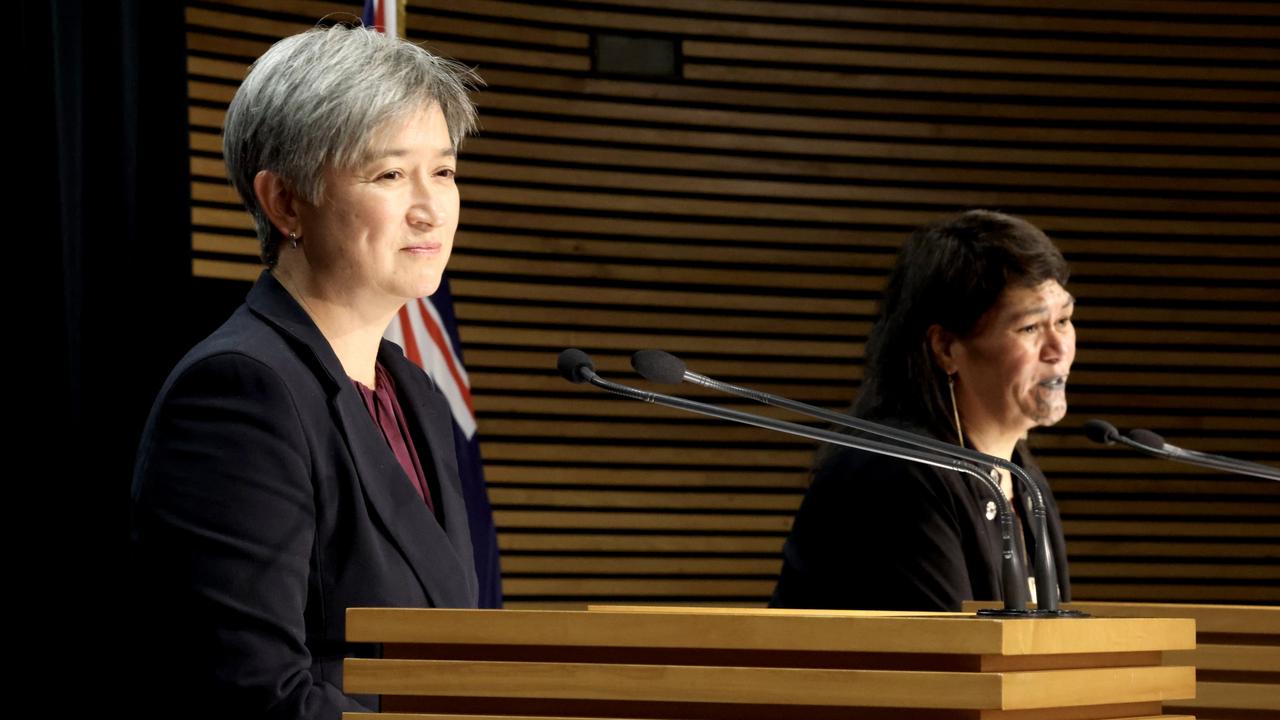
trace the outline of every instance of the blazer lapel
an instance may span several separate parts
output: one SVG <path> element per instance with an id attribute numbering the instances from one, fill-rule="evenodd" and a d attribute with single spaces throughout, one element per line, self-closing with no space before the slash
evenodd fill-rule
<path id="1" fill-rule="evenodd" d="M 355 388 L 349 382 L 331 400 L 335 414 L 348 441 L 356 471 L 369 502 L 385 526 L 393 542 L 408 561 L 433 606 L 475 606 L 473 580 L 465 582 L 466 591 L 459 587 L 458 579 L 474 577 L 474 568 L 467 574 L 451 539 L 414 489 L 379 430 L 372 421 Z M 415 441 L 419 456 L 425 462 L 429 456 L 438 468 L 436 446 L 423 447 Z M 446 520 L 451 509 L 447 504 L 443 508 Z M 402 407 L 408 413 L 408 403 L 402 402 Z"/>
<path id="2" fill-rule="evenodd" d="M 248 307 L 310 350 L 309 362 L 328 392 L 331 409 L 348 444 L 355 471 L 372 508 L 386 528 L 392 542 L 406 558 L 433 606 L 475 607 L 477 587 L 469 540 L 446 532 L 411 485 L 330 346 L 313 322 L 269 271 L 264 271 L 246 299 Z M 402 391 L 400 400 L 411 426 L 421 429 L 413 437 L 420 459 L 431 460 L 442 491 L 441 508 L 446 525 L 460 526 L 466 536 L 465 510 L 457 486 L 457 473 L 451 436 L 444 437 L 439 428 L 451 429 L 450 418 L 441 421 L 423 413 L 424 399 L 435 395 L 425 374 L 414 367 L 421 379 L 397 370 L 406 363 L 396 345 L 384 341 L 378 355 Z M 424 438 L 427 446 L 417 444 Z"/>
<path id="3" fill-rule="evenodd" d="M 448 548 L 450 558 L 455 564 L 436 564 L 447 572 L 451 588 L 456 588 L 458 578 L 466 578 L 466 598 L 457 604 L 474 606 L 477 601 L 478 591 L 466 505 L 459 482 L 452 416 L 446 400 L 435 388 L 427 373 L 405 359 L 400 346 L 384 340 L 379 352 L 379 360 L 391 376 L 400 392 L 401 406 L 406 415 L 420 459 L 425 463 L 430 461 L 436 484 L 432 487 L 433 499 L 443 523 L 443 529 L 434 521 L 432 525 L 446 536 L 440 541 L 439 548 Z M 435 550 L 435 555 L 445 555 L 439 550 Z"/>

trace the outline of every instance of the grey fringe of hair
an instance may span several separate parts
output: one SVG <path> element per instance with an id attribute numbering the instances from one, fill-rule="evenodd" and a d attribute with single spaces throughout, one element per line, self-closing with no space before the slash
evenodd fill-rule
<path id="1" fill-rule="evenodd" d="M 474 71 L 458 63 L 434 55 L 417 45 L 365 28 L 336 25 L 312 30 L 280 40 L 254 62 L 227 109 L 224 125 L 223 150 L 229 178 L 255 221 L 263 263 L 274 267 L 283 238 L 258 204 L 253 185 L 258 172 L 266 169 L 282 177 L 294 192 L 315 205 L 323 201 L 325 168 L 353 168 L 367 155 L 381 128 L 437 104 L 443 112 L 455 152 L 465 137 L 477 129 L 476 109 L 468 93 L 484 83 Z"/>

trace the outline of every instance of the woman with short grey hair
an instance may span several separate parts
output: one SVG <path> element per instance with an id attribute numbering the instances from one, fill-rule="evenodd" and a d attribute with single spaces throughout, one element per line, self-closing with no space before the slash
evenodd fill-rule
<path id="1" fill-rule="evenodd" d="M 230 179 L 255 221 L 266 265 L 274 267 L 281 238 L 255 195 L 254 182 L 259 171 L 269 170 L 289 180 L 299 195 L 314 203 L 323 195 L 325 167 L 351 167 L 363 158 L 379 129 L 429 104 L 441 109 L 454 151 L 476 128 L 476 112 L 468 90 L 480 81 L 469 69 L 406 42 L 396 42 L 379 33 L 336 26 L 326 30 L 319 29 L 284 39 L 256 61 L 229 106 L 225 118 L 223 152 Z"/>
<path id="2" fill-rule="evenodd" d="M 460 212 L 456 173 L 459 145 L 477 126 L 469 91 L 480 82 L 471 71 L 412 44 L 363 28 L 332 27 L 305 32 L 278 42 L 254 63 L 227 110 L 223 148 L 230 178 L 255 222 L 265 269 L 237 312 L 179 363 L 160 391 L 143 435 L 133 479 L 133 542 L 140 638 L 146 643 L 148 695 L 162 712 L 225 717 L 339 718 L 342 712 L 374 709 L 373 700 L 342 693 L 342 659 L 377 651 L 345 643 L 344 613 L 349 606 L 473 607 L 477 586 L 447 404 L 428 377 L 381 335 L 403 304 L 436 291 L 450 254 Z"/>

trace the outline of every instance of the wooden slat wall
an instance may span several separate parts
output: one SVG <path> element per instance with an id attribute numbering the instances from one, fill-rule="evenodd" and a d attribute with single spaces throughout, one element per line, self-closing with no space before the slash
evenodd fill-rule
<path id="1" fill-rule="evenodd" d="M 1033 437 L 1066 519 L 1077 599 L 1280 603 L 1280 485 L 1207 473 L 1092 445 L 1078 432 L 1084 419 L 1103 416 L 1123 428 L 1146 427 L 1187 448 L 1280 463 L 1280 132 L 1280 2 L 888 1 L 865 5 L 709 0 L 615 0 L 595 2 L 468 1 L 411 3 L 408 36 L 478 68 L 490 86 L 478 96 L 484 132 L 465 146 L 461 168 L 464 211 L 451 271 L 499 530 L 508 603 L 514 607 L 575 606 L 590 600 L 760 605 L 771 592 L 781 543 L 807 481 L 810 445 L 568 386 L 553 370 L 557 351 L 573 345 L 592 353 L 603 373 L 627 381 L 630 352 L 658 346 L 681 355 L 697 370 L 835 409 L 847 407 L 861 379 L 863 346 L 894 251 L 912 227 L 966 207 L 990 207 L 1025 216 L 1051 233 L 1073 265 L 1080 342 L 1066 421 Z M 224 179 L 218 135 L 224 108 L 248 62 L 274 41 L 333 11 L 359 12 L 357 3 L 227 0 L 188 3 L 196 275 L 247 282 L 258 272 L 250 224 Z M 601 33 L 666 37 L 679 48 L 679 78 L 635 78 L 593 73 L 593 38 Z"/>

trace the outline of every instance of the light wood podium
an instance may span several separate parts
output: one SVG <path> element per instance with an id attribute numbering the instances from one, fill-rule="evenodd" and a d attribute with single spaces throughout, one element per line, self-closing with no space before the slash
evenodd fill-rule
<path id="1" fill-rule="evenodd" d="M 1194 665 L 1197 670 L 1196 698 L 1166 702 L 1167 711 L 1193 714 L 1200 720 L 1257 720 L 1280 718 L 1280 606 L 1255 606 L 1112 602 L 1076 602 L 1064 606 L 1102 617 L 1173 617 L 1194 618 L 1197 629 L 1197 649 L 1165 653 L 1165 663 L 1171 665 Z M 966 609 L 992 605 L 974 603 L 966 605 Z"/>
<path id="2" fill-rule="evenodd" d="M 582 611 L 351 609 L 347 615 L 347 637 L 351 642 L 384 644 L 383 659 L 346 659 L 344 691 L 382 695 L 381 714 L 347 713 L 348 720 L 417 720 L 453 718 L 652 718 L 760 720 L 767 718 L 914 720 L 972 719 L 999 720 L 1188 717 L 1162 714 L 1162 703 L 1195 697 L 1195 668 L 1163 665 L 1161 653 L 1195 648 L 1195 620 L 1174 618 L 990 619 L 957 614 L 632 607 L 600 607 Z"/>

